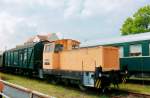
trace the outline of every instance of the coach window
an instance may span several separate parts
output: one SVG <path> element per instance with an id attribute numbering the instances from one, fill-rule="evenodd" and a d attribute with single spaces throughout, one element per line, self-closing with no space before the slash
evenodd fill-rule
<path id="1" fill-rule="evenodd" d="M 13 50 L 10 55 L 12 56 L 10 56 L 11 60 L 10 63 L 12 66 L 14 62 L 14 55 Z"/>
<path id="2" fill-rule="evenodd" d="M 27 52 L 28 52 L 26 48 L 24 51 L 24 64 L 27 64 Z"/>
<path id="3" fill-rule="evenodd" d="M 18 62 L 18 52 L 16 51 L 14 51 L 14 65 L 17 66 Z"/>
<path id="4" fill-rule="evenodd" d="M 130 45 L 130 56 L 142 56 L 142 48 L 141 44 L 137 44 L 133 45 Z"/>
<path id="5" fill-rule="evenodd" d="M 11 61 L 10 56 L 10 52 L 8 52 L 8 66 L 10 66 L 10 59 Z"/>
<path id="6" fill-rule="evenodd" d="M 149 56 L 150 54 L 150 42 L 149 44 Z"/>
<path id="7" fill-rule="evenodd" d="M 8 65 L 8 52 L 6 52 L 5 57 L 5 65 Z"/>
<path id="8" fill-rule="evenodd" d="M 120 58 L 124 56 L 124 50 L 123 46 L 120 46 L 119 48 L 119 52 Z"/>

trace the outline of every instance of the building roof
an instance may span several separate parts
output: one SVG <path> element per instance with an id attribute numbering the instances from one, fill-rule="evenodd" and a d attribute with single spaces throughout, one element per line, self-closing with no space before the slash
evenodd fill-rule
<path id="1" fill-rule="evenodd" d="M 32 37 L 28 38 L 28 40 L 24 43 L 27 44 L 41 41 L 53 41 L 61 39 L 61 37 L 59 33 L 49 33 L 45 35 L 36 35 Z"/>
<path id="2" fill-rule="evenodd" d="M 130 42 L 141 41 L 146 40 L 150 40 L 150 32 L 146 32 L 148 33 L 143 33 L 131 35 L 122 36 L 114 38 L 105 39 L 101 39 L 93 40 L 81 43 L 81 47 L 92 46 L 102 45 L 113 44 L 121 43 Z"/>
<path id="3" fill-rule="evenodd" d="M 48 39 L 48 37 L 52 35 L 48 34 L 46 35 L 36 35 L 32 37 L 28 38 L 28 40 L 24 43 L 31 43 L 37 41 L 49 40 Z"/>

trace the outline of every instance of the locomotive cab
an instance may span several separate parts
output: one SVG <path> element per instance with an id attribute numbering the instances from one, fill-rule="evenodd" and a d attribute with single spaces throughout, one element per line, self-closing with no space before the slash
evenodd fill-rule
<path id="1" fill-rule="evenodd" d="M 45 72 L 52 72 L 52 70 L 59 70 L 60 68 L 60 55 L 59 57 L 60 52 L 64 51 L 68 51 L 79 48 L 79 46 L 80 42 L 74 40 L 68 39 L 61 39 L 63 40 L 58 40 L 51 42 L 50 42 L 46 44 L 45 44 L 44 48 L 43 57 L 43 68 Z"/>

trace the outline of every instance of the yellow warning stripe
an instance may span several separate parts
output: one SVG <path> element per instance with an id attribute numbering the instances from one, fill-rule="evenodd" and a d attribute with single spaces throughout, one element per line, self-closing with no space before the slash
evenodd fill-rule
<path id="1" fill-rule="evenodd" d="M 97 78 L 95 86 L 96 88 L 100 88 L 101 82 L 101 81 L 102 80 L 98 79 Z"/>
<path id="2" fill-rule="evenodd" d="M 97 88 L 99 80 L 98 78 L 96 81 L 96 83 L 95 87 Z"/>
<path id="3" fill-rule="evenodd" d="M 122 80 L 123 83 L 127 82 L 126 81 L 126 77 L 123 77 Z"/>
<path id="4" fill-rule="evenodd" d="M 100 89 L 101 81 L 100 79 L 98 86 L 98 89 L 99 87 Z"/>

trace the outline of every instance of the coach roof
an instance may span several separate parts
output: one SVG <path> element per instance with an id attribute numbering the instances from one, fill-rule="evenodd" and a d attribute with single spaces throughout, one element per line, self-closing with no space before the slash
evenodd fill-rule
<path id="1" fill-rule="evenodd" d="M 91 46 L 104 45 L 115 44 L 119 43 L 117 44 L 121 43 L 130 42 L 142 41 L 146 40 L 150 40 L 150 32 L 146 32 L 148 33 L 143 33 L 130 35 L 122 36 L 114 38 L 104 39 L 98 40 L 100 39 L 94 40 L 93 40 L 81 43 L 81 47 Z"/>

